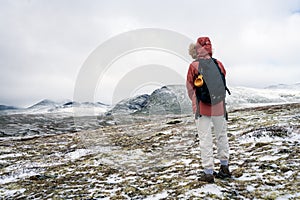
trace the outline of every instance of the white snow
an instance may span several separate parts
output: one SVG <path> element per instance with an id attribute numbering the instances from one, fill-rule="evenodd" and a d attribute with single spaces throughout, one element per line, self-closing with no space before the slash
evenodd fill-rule
<path id="1" fill-rule="evenodd" d="M 285 172 L 285 177 L 288 178 L 293 175 L 293 171 L 289 171 Z"/>
<path id="2" fill-rule="evenodd" d="M 190 164 L 193 160 L 191 159 L 181 159 L 181 161 L 185 164 L 183 165 L 189 166 Z"/>
<path id="3" fill-rule="evenodd" d="M 118 175 L 114 174 L 113 174 L 108 177 L 106 182 L 112 184 L 120 183 L 123 182 L 124 179 Z"/>
<path id="4" fill-rule="evenodd" d="M 260 157 L 259 160 L 262 161 L 274 161 L 278 159 L 282 158 L 282 156 L 275 156 L 265 155 L 267 156 Z"/>
<path id="5" fill-rule="evenodd" d="M 236 180 L 243 181 L 249 181 L 256 180 L 262 177 L 258 176 L 260 175 L 248 174 L 250 173 L 244 173 L 243 176 L 242 176 L 238 178 L 236 178 Z"/>
<path id="6" fill-rule="evenodd" d="M 0 159 L 2 159 L 12 157 L 20 157 L 25 155 L 26 154 L 16 153 L 9 153 L 11 154 L 6 154 L 0 155 Z"/>
<path id="7" fill-rule="evenodd" d="M 282 196 L 276 198 L 276 200 L 284 200 L 291 199 L 295 199 L 299 197 L 300 197 L 300 192 L 298 192 L 294 194 L 286 194 Z"/>
<path id="8" fill-rule="evenodd" d="M 72 160 L 76 160 L 82 157 L 90 154 L 93 153 L 91 150 L 87 149 L 78 149 L 75 151 L 71 152 L 65 155 L 68 157 Z"/>
<path id="9" fill-rule="evenodd" d="M 156 195 L 151 195 L 144 199 L 145 200 L 158 200 L 163 199 L 168 197 L 168 192 L 166 191 L 161 192 L 163 193 L 154 194 Z"/>
<path id="10" fill-rule="evenodd" d="M 202 187 L 197 189 L 193 189 L 186 194 L 190 195 L 188 196 L 193 195 L 197 196 L 202 193 L 207 194 L 214 194 L 220 197 L 224 196 L 223 195 L 223 192 L 220 190 L 223 189 L 215 184 L 207 184 L 203 186 Z"/>
<path id="11" fill-rule="evenodd" d="M 9 176 L 1 177 L 0 180 L 0 185 L 5 184 L 16 181 L 19 179 L 33 176 L 40 174 L 35 172 L 36 171 L 30 171 L 28 172 L 18 172 L 13 174 Z"/>
<path id="12" fill-rule="evenodd" d="M 249 185 L 245 188 L 250 192 L 251 192 L 255 190 L 256 188 L 251 185 Z"/>
<path id="13" fill-rule="evenodd" d="M 63 105 L 67 102 L 58 102 L 48 101 L 50 102 L 45 102 L 42 104 L 35 105 L 31 107 L 27 108 L 18 109 L 12 110 L 8 110 L 0 111 L 0 114 L 8 114 L 6 115 L 13 114 L 54 114 L 57 116 L 98 116 L 108 111 L 111 107 L 112 106 L 101 104 L 85 102 L 87 103 L 74 103 L 71 105 Z"/>
<path id="14" fill-rule="evenodd" d="M 8 190 L 2 190 L 0 187 L 0 194 L 4 194 L 4 196 L 11 196 L 15 194 L 22 193 L 23 193 L 27 190 L 23 188 L 22 189 Z"/>
<path id="15" fill-rule="evenodd" d="M 230 88 L 232 95 L 228 95 L 226 100 L 228 104 L 229 109 L 233 109 L 247 107 L 259 106 L 270 105 L 274 104 L 287 103 L 300 102 L 300 89 L 299 87 L 295 88 L 292 90 L 288 87 L 285 89 L 273 89 L 275 88 L 263 89 L 252 88 L 242 87 L 232 87 L 234 88 Z"/>

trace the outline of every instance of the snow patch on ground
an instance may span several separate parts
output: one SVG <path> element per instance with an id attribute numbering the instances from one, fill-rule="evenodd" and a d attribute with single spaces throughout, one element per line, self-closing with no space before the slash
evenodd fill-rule
<path id="1" fill-rule="evenodd" d="M 163 199 L 168 197 L 168 192 L 167 191 L 163 191 L 163 192 L 153 195 L 151 195 L 148 197 L 143 200 L 158 200 Z"/>
<path id="2" fill-rule="evenodd" d="M 201 187 L 202 188 L 194 189 L 192 190 L 187 193 L 187 195 L 192 196 L 190 195 L 198 196 L 200 194 L 213 194 L 218 196 L 221 197 L 223 196 L 222 188 L 218 186 L 215 184 L 208 184 Z"/>

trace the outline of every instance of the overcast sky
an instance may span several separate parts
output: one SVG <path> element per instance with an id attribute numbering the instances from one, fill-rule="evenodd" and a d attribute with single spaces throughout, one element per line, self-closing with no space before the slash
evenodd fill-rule
<path id="1" fill-rule="evenodd" d="M 227 0 L 204 1 L 200 0 L 118 0 L 86 0 L 0 0 L 0 104 L 21 106 L 26 107 L 44 99 L 73 99 L 75 83 L 83 64 L 96 48 L 111 38 L 126 32 L 144 28 L 153 28 L 169 30 L 182 34 L 194 41 L 200 36 L 209 36 L 212 41 L 215 56 L 223 63 L 227 71 L 228 82 L 229 86 L 264 87 L 280 83 L 291 84 L 300 82 L 299 70 L 300 58 L 299 54 L 300 46 L 300 0 Z M 95 101 L 101 101 L 105 103 L 111 103 L 111 91 L 107 93 L 95 94 Z M 120 77 L 113 77 L 110 81 L 117 82 Z"/>

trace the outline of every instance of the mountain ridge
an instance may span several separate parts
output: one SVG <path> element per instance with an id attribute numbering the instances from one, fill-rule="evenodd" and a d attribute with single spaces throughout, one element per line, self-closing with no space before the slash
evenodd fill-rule
<path id="1" fill-rule="evenodd" d="M 91 110 L 95 108 L 103 108 L 94 113 L 99 114 L 104 114 L 106 115 L 117 114 L 182 114 L 191 113 L 191 102 L 187 94 L 185 85 L 167 85 L 155 90 L 150 94 L 144 94 L 124 99 L 116 104 L 114 105 L 108 105 L 101 102 L 78 102 L 70 100 L 58 101 L 47 99 L 42 100 L 26 108 L 20 108 L 8 105 L 1 105 L 0 111 L 7 113 L 16 113 L 20 112 L 25 113 L 27 112 L 40 113 L 66 112 L 71 113 L 73 108 L 86 108 Z M 229 110 L 234 109 L 264 105 L 300 102 L 300 82 L 292 85 L 283 84 L 273 85 L 262 89 L 238 86 L 239 87 L 230 87 L 232 94 L 225 99 Z"/>
<path id="2" fill-rule="evenodd" d="M 140 96 L 136 97 L 128 98 L 116 104 L 114 108 L 107 113 L 112 114 L 121 114 L 120 110 L 128 110 L 128 113 L 133 114 L 133 113 L 138 114 L 188 114 L 192 112 L 191 106 L 191 101 L 188 96 L 185 85 L 167 85 L 155 90 L 151 94 L 147 96 L 146 103 L 139 107 L 141 109 L 130 110 L 131 102 L 135 102 L 135 98 L 140 98 Z M 231 87 L 230 89 L 232 94 L 227 96 L 226 99 L 227 109 L 230 110 L 239 109 L 249 107 L 254 107 L 266 105 L 273 105 L 287 103 L 296 103 L 300 102 L 300 86 L 297 90 L 285 89 L 287 90 L 281 89 L 277 90 L 271 89 L 262 89 L 242 87 Z"/>

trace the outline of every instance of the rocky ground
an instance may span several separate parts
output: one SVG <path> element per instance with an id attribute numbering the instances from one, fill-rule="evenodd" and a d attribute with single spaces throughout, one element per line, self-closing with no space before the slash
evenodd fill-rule
<path id="1" fill-rule="evenodd" d="M 299 167 L 300 159 L 299 137 L 300 133 L 300 104 L 280 105 L 230 111 L 228 133 L 230 142 L 231 154 L 230 164 L 234 177 L 228 180 L 217 180 L 213 185 L 197 181 L 197 177 L 202 170 L 200 162 L 198 138 L 192 115 L 145 116 L 139 115 L 123 116 L 119 118 L 127 119 L 127 123 L 104 126 L 98 129 L 70 133 L 44 135 L 25 137 L 4 137 L 0 139 L 0 198 L 9 199 L 173 199 L 300 199 L 300 171 Z"/>

